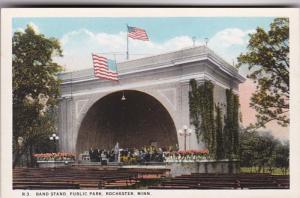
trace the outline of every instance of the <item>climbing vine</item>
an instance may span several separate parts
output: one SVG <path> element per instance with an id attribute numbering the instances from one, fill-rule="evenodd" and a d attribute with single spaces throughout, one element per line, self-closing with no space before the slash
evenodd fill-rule
<path id="1" fill-rule="evenodd" d="M 224 145 L 226 145 L 225 149 L 225 153 L 226 157 L 230 158 L 237 155 L 239 151 L 239 118 L 238 114 L 239 104 L 239 99 L 237 95 L 233 94 L 232 90 L 226 90 L 226 92 L 227 112 L 225 117 L 224 136 Z"/>
<path id="2" fill-rule="evenodd" d="M 199 143 L 201 139 L 209 150 L 211 154 L 215 154 L 216 144 L 216 136 L 214 124 L 214 107 L 213 90 L 214 86 L 211 82 L 207 81 L 200 85 L 198 85 L 196 80 L 192 79 L 190 82 L 191 89 L 189 93 L 190 113 L 191 120 L 191 124 L 194 125 L 198 143 Z"/>
<path id="3" fill-rule="evenodd" d="M 201 120 L 200 121 L 201 115 L 200 111 L 201 111 L 199 90 L 198 88 L 197 81 L 193 79 L 191 81 L 190 79 L 190 83 L 189 100 L 189 106 L 190 112 L 191 124 L 195 127 L 195 131 L 198 143 L 200 142 L 201 130 L 200 124 Z"/>
<path id="4" fill-rule="evenodd" d="M 195 131 L 197 138 L 198 144 L 201 140 L 206 146 L 212 155 L 217 159 L 221 159 L 225 157 L 230 158 L 238 155 L 239 149 L 239 114 L 238 116 L 239 108 L 239 99 L 237 95 L 233 94 L 231 89 L 226 90 L 226 112 L 223 122 L 222 109 L 219 104 L 215 105 L 214 100 L 213 94 L 214 86 L 211 82 L 207 81 L 199 85 L 195 79 L 190 80 L 189 102 L 190 116 L 191 124 L 195 127 Z"/>
<path id="5" fill-rule="evenodd" d="M 219 104 L 217 105 L 215 105 L 216 116 L 215 120 L 216 130 L 216 159 L 223 159 L 224 157 L 224 153 L 223 136 L 223 125 L 222 114 L 222 110 Z"/>
<path id="6" fill-rule="evenodd" d="M 238 95 L 235 95 L 234 93 L 233 98 L 233 153 L 234 155 L 238 155 L 239 151 L 239 99 Z"/>

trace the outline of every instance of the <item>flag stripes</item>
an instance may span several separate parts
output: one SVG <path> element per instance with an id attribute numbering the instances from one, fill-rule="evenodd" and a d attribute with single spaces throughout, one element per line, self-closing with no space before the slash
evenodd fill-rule
<path id="1" fill-rule="evenodd" d="M 136 39 L 145 41 L 149 41 L 148 35 L 147 34 L 145 30 L 140 28 L 128 26 L 127 25 L 128 29 L 128 37 L 133 38 L 131 39 Z"/>
<path id="2" fill-rule="evenodd" d="M 95 77 L 102 78 L 110 80 L 118 80 L 118 75 L 117 71 L 113 71 L 110 66 L 112 66 L 110 62 L 111 62 L 110 60 L 105 57 L 94 54 L 92 54 L 94 69 L 94 73 Z M 115 62 L 114 63 L 115 65 Z"/>

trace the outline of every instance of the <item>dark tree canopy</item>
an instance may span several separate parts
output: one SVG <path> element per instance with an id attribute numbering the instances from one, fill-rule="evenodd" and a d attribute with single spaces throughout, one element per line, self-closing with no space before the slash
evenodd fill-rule
<path id="1" fill-rule="evenodd" d="M 289 142 L 285 142 L 283 143 L 277 139 L 276 139 L 269 133 L 262 133 L 258 131 L 249 131 L 245 130 L 245 131 L 241 133 L 240 140 L 240 162 L 242 167 L 250 167 L 256 169 L 255 172 L 264 172 L 267 168 L 271 173 L 275 167 L 280 168 L 283 174 L 287 174 L 289 167 Z"/>
<path id="2" fill-rule="evenodd" d="M 59 88 L 60 82 L 57 77 L 58 72 L 62 71 L 62 67 L 53 62 L 53 56 L 62 56 L 62 51 L 58 40 L 53 38 L 46 38 L 44 35 L 36 33 L 32 27 L 28 25 L 24 32 L 15 32 L 12 39 L 12 48 L 13 58 L 12 62 L 13 76 L 13 138 L 15 158 L 17 162 L 19 153 L 31 154 L 34 148 L 47 137 L 50 133 L 55 132 L 55 116 L 53 116 L 54 110 L 57 104 L 57 99 L 60 93 Z M 22 151 L 18 144 L 18 137 L 23 137 L 23 144 Z"/>
<path id="3" fill-rule="evenodd" d="M 266 31 L 258 26 L 255 33 L 250 34 L 250 39 L 246 53 L 242 54 L 238 57 L 238 66 L 247 65 L 249 69 L 250 73 L 247 77 L 253 80 L 256 85 L 256 89 L 251 98 L 250 106 L 256 110 L 257 123 L 253 127 L 265 127 L 265 124 L 271 121 L 275 120 L 279 125 L 286 126 L 289 124 L 289 118 L 288 114 L 289 108 L 289 22 L 288 18 L 277 18 L 270 24 L 270 30 Z"/>

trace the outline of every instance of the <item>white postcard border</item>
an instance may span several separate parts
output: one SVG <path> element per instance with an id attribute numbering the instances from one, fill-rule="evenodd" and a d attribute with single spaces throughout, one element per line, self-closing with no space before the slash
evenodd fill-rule
<path id="1" fill-rule="evenodd" d="M 290 160 L 290 178 L 291 184 L 289 190 L 192 190 L 146 190 L 151 193 L 151 197 L 165 197 L 170 196 L 175 197 L 217 197 L 222 196 L 223 198 L 228 197 L 300 197 L 299 185 L 300 177 L 300 157 L 299 134 L 300 124 L 298 116 L 300 109 L 300 85 L 299 36 L 299 9 L 295 8 L 10 8 L 1 10 L 1 193 L 2 197 L 11 197 L 15 198 L 34 197 L 35 190 L 26 191 L 22 190 L 12 190 L 12 67 L 11 69 L 12 61 L 12 19 L 15 17 L 110 17 L 290 17 L 290 56 L 291 66 L 290 70 L 291 88 L 290 113 L 291 120 L 290 131 L 290 156 L 292 156 Z M 22 196 L 20 192 L 30 192 L 31 196 Z M 102 193 L 109 192 L 117 192 L 112 190 L 101 190 Z M 137 192 L 137 190 L 122 190 L 128 192 Z M 70 192 L 68 189 L 60 192 Z M 63 196 L 68 198 L 75 196 Z M 140 198 L 145 196 L 136 196 Z"/>

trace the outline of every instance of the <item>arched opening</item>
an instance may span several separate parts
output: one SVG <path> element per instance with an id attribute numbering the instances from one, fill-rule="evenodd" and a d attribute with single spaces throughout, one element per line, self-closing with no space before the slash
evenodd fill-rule
<path id="1" fill-rule="evenodd" d="M 104 149 L 112 149 L 118 141 L 121 148 L 140 148 L 144 146 L 153 145 L 167 148 L 170 146 L 174 146 L 178 143 L 176 129 L 173 121 L 169 113 L 161 103 L 153 97 L 145 93 L 131 90 L 126 90 L 113 93 L 102 98 L 93 105 L 89 110 L 83 120 L 80 127 L 76 146 L 77 154 L 81 153 L 89 149 L 90 147 Z M 121 100 L 123 93 L 127 100 Z"/>

